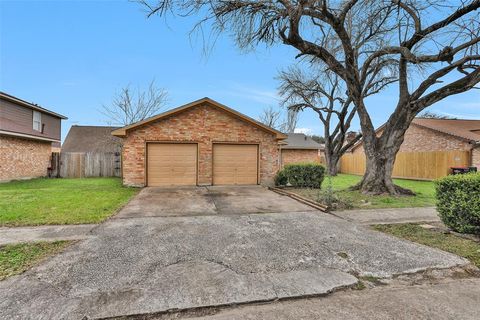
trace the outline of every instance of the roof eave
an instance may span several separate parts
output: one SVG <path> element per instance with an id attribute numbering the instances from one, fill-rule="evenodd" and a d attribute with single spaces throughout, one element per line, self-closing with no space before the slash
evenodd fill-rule
<path id="1" fill-rule="evenodd" d="M 226 106 L 207 97 L 200 99 L 170 110 L 160 114 L 135 123 L 116 130 L 112 131 L 112 135 L 120 137 L 126 137 L 128 130 L 133 129 L 138 127 L 155 121 L 175 114 L 187 109 L 201 104 L 206 102 L 211 104 L 233 114 L 234 115 L 245 121 L 247 121 L 263 129 L 264 130 L 275 134 L 277 140 L 282 140 L 287 139 L 287 135 L 277 130 L 267 126 L 237 111 Z"/>
<path id="2" fill-rule="evenodd" d="M 323 147 L 303 147 L 287 146 L 282 146 L 281 149 L 292 150 L 322 150 L 325 148 Z"/>
<path id="3" fill-rule="evenodd" d="M 111 135 L 119 137 L 125 137 L 126 135 L 126 130 L 122 128 L 121 129 L 117 129 L 111 132 Z"/>
<path id="4" fill-rule="evenodd" d="M 67 120 L 69 118 L 68 117 L 49 110 L 42 107 L 37 106 L 31 103 L 27 102 L 23 100 L 10 95 L 2 92 L 0 95 L 2 98 L 11 102 L 39 111 L 53 116 L 59 118 L 63 120 Z"/>

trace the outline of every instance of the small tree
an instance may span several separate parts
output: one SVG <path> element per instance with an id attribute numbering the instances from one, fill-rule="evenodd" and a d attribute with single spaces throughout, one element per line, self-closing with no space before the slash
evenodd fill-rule
<path id="1" fill-rule="evenodd" d="M 309 109 L 315 111 L 323 125 L 324 131 L 324 151 L 328 174 L 332 176 L 336 176 L 338 172 L 338 163 L 342 155 L 360 139 L 361 135 L 357 135 L 352 139 L 348 141 L 346 140 L 351 124 L 356 112 L 356 108 L 352 106 L 351 100 L 347 97 L 345 86 L 342 85 L 342 80 L 335 74 L 327 70 L 320 72 L 316 72 L 315 75 L 310 76 L 296 67 L 280 73 L 279 77 L 281 82 L 280 92 L 284 99 L 283 104 L 291 110 L 297 110 Z"/>
<path id="2" fill-rule="evenodd" d="M 115 95 L 110 105 L 103 105 L 101 111 L 106 116 L 107 116 L 112 124 L 125 126 L 143 120 L 156 114 L 164 107 L 167 101 L 167 92 L 162 88 L 156 87 L 154 80 L 153 80 L 146 91 L 136 90 L 138 91 L 132 91 L 129 86 L 122 88 L 120 92 Z"/>

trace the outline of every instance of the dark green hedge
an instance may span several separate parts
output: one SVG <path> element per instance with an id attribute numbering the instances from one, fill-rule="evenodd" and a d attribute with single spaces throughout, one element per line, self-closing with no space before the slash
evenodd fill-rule
<path id="1" fill-rule="evenodd" d="M 447 226 L 456 231 L 463 233 L 467 233 L 480 234 L 480 173 L 469 173 L 471 174 L 451 175 L 435 181 L 437 204 L 437 210 L 442 220 Z"/>
<path id="2" fill-rule="evenodd" d="M 322 183 L 324 179 L 325 169 L 322 165 L 314 163 L 300 163 L 298 164 L 290 164 L 286 165 L 283 169 L 278 172 L 275 178 L 275 183 L 277 186 L 281 185 L 285 185 L 289 184 L 294 187 L 301 187 L 320 188 Z"/>

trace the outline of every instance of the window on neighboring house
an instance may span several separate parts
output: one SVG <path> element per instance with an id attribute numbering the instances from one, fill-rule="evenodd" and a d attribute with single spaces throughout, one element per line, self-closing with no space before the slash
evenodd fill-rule
<path id="1" fill-rule="evenodd" d="M 33 111 L 33 130 L 40 131 L 41 133 L 42 129 L 41 118 L 41 113 L 37 111 Z"/>

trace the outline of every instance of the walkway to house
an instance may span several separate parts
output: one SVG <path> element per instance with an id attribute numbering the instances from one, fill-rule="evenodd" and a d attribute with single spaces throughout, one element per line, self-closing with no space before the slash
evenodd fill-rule
<path id="1" fill-rule="evenodd" d="M 349 221 L 365 225 L 382 224 L 410 223 L 429 222 L 440 222 L 437 211 L 434 207 L 427 207 L 423 208 L 404 208 L 382 209 L 352 210 L 334 212 L 335 215 Z"/>
<path id="2" fill-rule="evenodd" d="M 16 243 L 40 241 L 73 240 L 79 240 L 88 238 L 90 235 L 90 231 L 97 225 L 93 224 L 85 224 L 81 225 L 59 225 L 43 226 L 21 227 L 0 227 L 0 246 L 3 245 Z"/>

